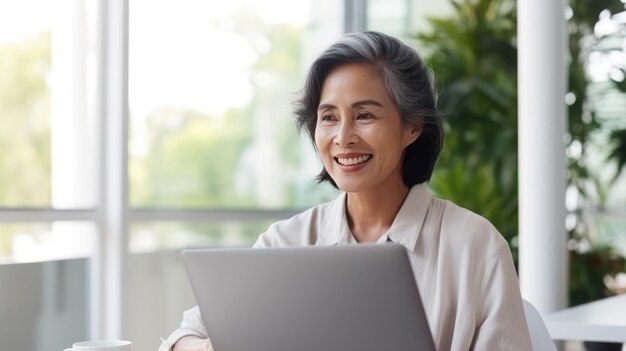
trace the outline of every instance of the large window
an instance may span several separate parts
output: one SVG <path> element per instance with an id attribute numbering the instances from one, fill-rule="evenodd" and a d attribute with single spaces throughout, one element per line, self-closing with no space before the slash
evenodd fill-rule
<path id="1" fill-rule="evenodd" d="M 40 0 L 0 1 L 0 145 L 4 151 L 0 156 L 0 281 L 12 283 L 0 285 L 0 325 L 0 338 L 8 349 L 59 350 L 80 339 L 120 337 L 133 340 L 136 349 L 156 349 L 159 339 L 178 325 L 182 311 L 195 303 L 179 260 L 180 250 L 187 247 L 248 246 L 274 221 L 334 197 L 337 190 L 314 182 L 321 166 L 307 137 L 296 132 L 292 110 L 304 73 L 315 56 L 344 32 L 346 21 L 365 24 L 365 1 L 304 0 L 232 1 L 60 0 L 52 2 Z M 376 15 L 384 24 L 405 16 L 387 12 Z M 393 9 L 409 9 L 396 2 Z"/>

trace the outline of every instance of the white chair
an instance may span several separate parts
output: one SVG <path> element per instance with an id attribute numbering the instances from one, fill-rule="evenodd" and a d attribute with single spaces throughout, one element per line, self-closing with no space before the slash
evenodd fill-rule
<path id="1" fill-rule="evenodd" d="M 532 343 L 533 350 L 538 351 L 550 350 L 551 351 L 556 351 L 557 349 L 555 344 L 551 338 L 546 326 L 539 312 L 530 302 L 523 300 L 523 305 Z"/>

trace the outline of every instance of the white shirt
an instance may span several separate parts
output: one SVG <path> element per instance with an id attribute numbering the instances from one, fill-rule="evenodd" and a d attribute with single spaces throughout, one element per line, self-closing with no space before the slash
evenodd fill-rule
<path id="1" fill-rule="evenodd" d="M 382 243 L 390 240 L 406 247 L 437 350 L 532 350 L 516 274 L 509 248 L 506 241 L 487 220 L 448 201 L 434 198 L 424 185 L 419 184 L 411 189 L 390 228 L 377 242 Z M 312 208 L 289 219 L 272 224 L 267 231 L 259 236 L 254 248 L 317 245 L 331 245 L 356 243 L 348 225 L 345 206 L 347 196 L 344 192 L 335 201 Z M 193 335 L 204 338 L 208 337 L 198 308 L 194 307 L 184 313 L 180 328 L 174 331 L 167 341 L 171 345 L 184 336 Z"/>

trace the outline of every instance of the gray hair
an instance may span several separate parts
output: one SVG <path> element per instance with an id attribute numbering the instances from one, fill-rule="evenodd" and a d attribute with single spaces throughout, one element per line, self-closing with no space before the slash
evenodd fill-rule
<path id="1" fill-rule="evenodd" d="M 383 78 L 387 92 L 399 111 L 401 120 L 405 124 L 420 127 L 422 132 L 418 139 L 406 148 L 402 169 L 403 180 L 408 187 L 429 181 L 443 144 L 443 127 L 437 110 L 432 73 L 415 50 L 395 38 L 379 32 L 367 31 L 356 33 L 349 33 L 322 53 L 313 63 L 306 78 L 300 99 L 296 103 L 296 114 L 298 129 L 305 129 L 314 144 L 315 132 L 317 121 L 317 110 L 321 96 L 321 89 L 326 78 L 331 71 L 341 65 L 356 63 L 368 65 L 380 73 Z M 335 183 L 324 168 L 318 177 L 318 181 L 329 181 L 336 187 Z"/>

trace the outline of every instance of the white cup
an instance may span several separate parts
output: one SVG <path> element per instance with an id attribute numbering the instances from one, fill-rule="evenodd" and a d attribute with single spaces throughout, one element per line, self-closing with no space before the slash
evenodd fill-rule
<path id="1" fill-rule="evenodd" d="M 128 341 L 116 340 L 100 340 L 98 341 L 87 341 L 77 342 L 73 344 L 72 348 L 65 349 L 64 351 L 132 351 L 132 342 Z"/>

